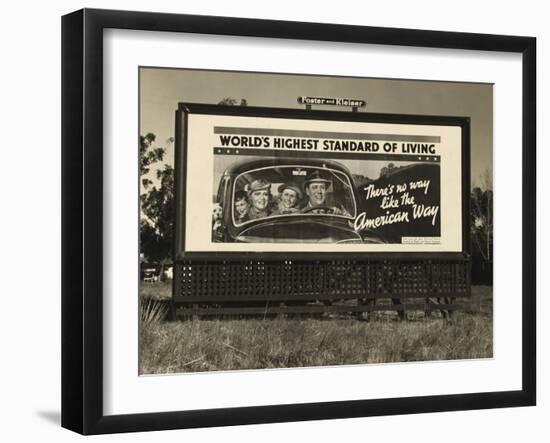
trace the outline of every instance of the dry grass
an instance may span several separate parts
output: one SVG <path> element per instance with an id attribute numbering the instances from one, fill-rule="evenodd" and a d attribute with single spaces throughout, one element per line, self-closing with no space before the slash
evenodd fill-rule
<path id="1" fill-rule="evenodd" d="M 474 298 L 466 311 L 456 313 L 452 320 L 445 320 L 439 317 L 424 319 L 421 314 L 410 313 L 409 321 L 398 322 L 391 316 L 380 314 L 375 321 L 365 322 L 350 319 L 337 319 L 288 318 L 231 320 L 226 319 L 167 322 L 159 320 L 142 323 L 140 342 L 140 374 L 267 368 L 302 367 L 353 364 L 482 358 L 492 357 L 492 299 L 491 288 L 474 288 Z"/>
<path id="2" fill-rule="evenodd" d="M 140 294 L 142 298 L 150 298 L 160 300 L 170 300 L 172 296 L 172 282 L 168 281 L 169 282 L 164 282 L 148 283 L 140 282 Z"/>

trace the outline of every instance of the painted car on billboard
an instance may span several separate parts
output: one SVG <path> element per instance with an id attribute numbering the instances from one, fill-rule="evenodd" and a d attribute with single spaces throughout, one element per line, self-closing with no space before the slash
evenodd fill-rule
<path id="1" fill-rule="evenodd" d="M 213 241 L 218 242 L 275 243 L 381 243 L 380 239 L 369 231 L 357 232 L 354 228 L 354 221 L 358 213 L 357 191 L 354 186 L 351 174 L 344 166 L 334 161 L 324 160 L 280 158 L 270 158 L 239 162 L 226 169 L 220 180 L 216 197 L 215 210 L 219 212 L 214 218 Z"/>

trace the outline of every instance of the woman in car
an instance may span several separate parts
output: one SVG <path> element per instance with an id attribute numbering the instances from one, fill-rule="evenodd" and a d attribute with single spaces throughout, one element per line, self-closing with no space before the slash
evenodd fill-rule
<path id="1" fill-rule="evenodd" d="M 279 195 L 278 197 L 276 206 L 274 210 L 271 215 L 280 215 L 298 213 L 300 210 L 298 206 L 299 203 L 302 198 L 302 192 L 298 184 L 291 182 L 281 184 L 278 188 Z"/>
<path id="2" fill-rule="evenodd" d="M 248 211 L 248 219 L 251 220 L 268 217 L 270 214 L 270 206 L 272 198 L 271 191 L 271 184 L 265 180 L 261 179 L 257 179 L 246 185 L 245 190 L 247 192 L 249 201 L 251 205 Z"/>

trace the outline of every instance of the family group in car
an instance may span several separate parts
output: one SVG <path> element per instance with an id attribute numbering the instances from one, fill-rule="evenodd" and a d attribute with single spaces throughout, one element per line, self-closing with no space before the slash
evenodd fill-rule
<path id="1" fill-rule="evenodd" d="M 304 213 L 348 215 L 345 209 L 327 205 L 326 200 L 331 181 L 322 177 L 319 171 L 314 171 L 304 182 L 302 187 L 294 181 L 285 182 L 277 187 L 278 195 L 274 197 L 271 192 L 272 184 L 261 178 L 256 179 L 245 185 L 244 190 L 237 191 L 234 198 L 235 210 L 235 222 L 239 224 L 247 221 L 271 216 Z"/>

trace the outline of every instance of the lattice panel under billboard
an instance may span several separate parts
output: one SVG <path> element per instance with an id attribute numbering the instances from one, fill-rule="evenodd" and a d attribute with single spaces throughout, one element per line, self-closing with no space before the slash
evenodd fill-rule
<path id="1" fill-rule="evenodd" d="M 283 312 L 286 306 L 292 306 L 295 312 L 301 304 L 306 311 L 324 310 L 357 311 L 379 310 L 380 306 L 375 306 L 374 299 L 391 298 L 397 305 L 401 299 L 453 298 L 470 296 L 470 261 L 466 260 L 439 260 L 385 260 L 359 261 L 355 260 L 297 261 L 189 261 L 176 264 L 174 301 L 177 305 L 204 312 L 208 307 L 227 308 L 232 312 L 254 313 L 258 306 L 271 306 L 270 312 Z M 349 308 L 333 306 L 333 302 L 347 302 Z M 305 306 L 314 302 L 323 303 L 324 307 Z M 396 310 L 405 309 L 396 305 Z M 354 300 L 358 301 L 354 304 L 349 304 Z"/>

